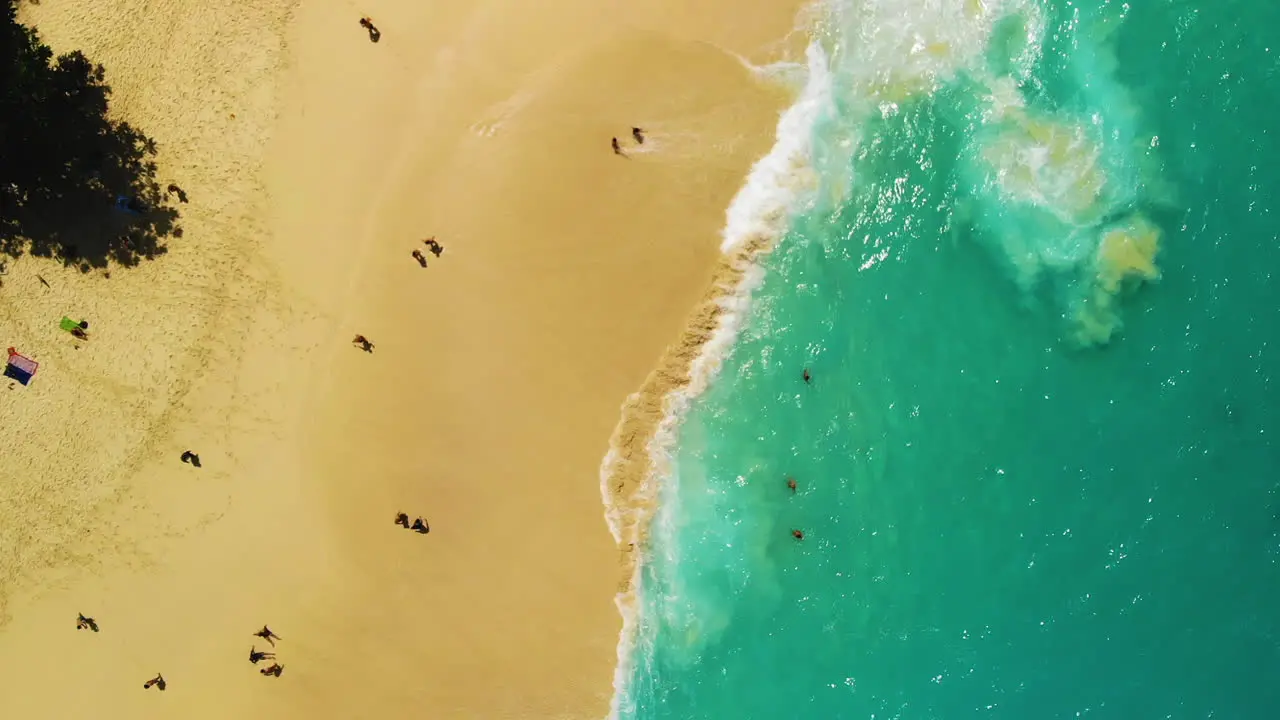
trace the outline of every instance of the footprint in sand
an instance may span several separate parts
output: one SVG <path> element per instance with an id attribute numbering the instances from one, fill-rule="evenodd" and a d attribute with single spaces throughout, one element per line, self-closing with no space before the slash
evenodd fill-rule
<path id="1" fill-rule="evenodd" d="M 485 114 L 487 117 L 471 125 L 470 130 L 477 135 L 483 137 L 492 137 L 499 132 L 507 120 L 527 106 L 532 98 L 532 94 L 527 92 L 520 92 L 490 107 Z"/>
<path id="2" fill-rule="evenodd" d="M 471 125 L 470 128 L 471 132 L 479 136 L 488 138 L 494 136 L 502 126 L 503 117 L 491 120 L 478 122 Z"/>

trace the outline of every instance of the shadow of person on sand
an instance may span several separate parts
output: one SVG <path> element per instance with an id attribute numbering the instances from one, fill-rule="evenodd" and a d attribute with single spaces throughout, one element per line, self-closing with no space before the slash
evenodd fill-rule
<path id="1" fill-rule="evenodd" d="M 128 267 L 165 253 L 165 238 L 181 236 L 177 211 L 168 204 L 168 196 L 156 181 L 155 142 L 133 126 L 108 118 L 109 89 L 103 69 L 78 51 L 55 57 L 34 30 L 17 23 L 14 0 L 0 0 L 0 255 L 18 256 L 26 252 L 38 257 L 54 258 L 84 271 L 107 266 L 109 260 Z"/>

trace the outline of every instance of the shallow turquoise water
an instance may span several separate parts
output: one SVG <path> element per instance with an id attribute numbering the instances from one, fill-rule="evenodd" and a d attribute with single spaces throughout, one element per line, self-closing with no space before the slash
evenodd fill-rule
<path id="1" fill-rule="evenodd" d="M 620 702 L 623 718 L 1280 718 L 1280 488 L 1275 351 L 1280 340 L 1277 221 L 1280 163 L 1280 5 L 1254 0 L 1107 2 L 1044 3 L 997 23 L 981 49 L 982 62 L 889 109 L 855 82 L 835 83 L 836 111 L 816 125 L 814 160 L 825 180 L 772 257 L 743 333 L 721 372 L 682 426 L 642 582 L 641 628 Z M 821 38 L 836 70 L 868 66 L 856 36 L 879 18 L 870 0 L 846 5 Z M 1023 114 L 992 118 L 997 77 L 1010 78 Z M 949 1 L 902 0 L 924 22 Z M 1140 264 L 1157 234 L 1159 279 L 1144 277 Z M 1039 163 L 1040 180 L 1017 186 L 1022 161 Z M 1110 238 L 1132 263 L 1099 260 Z"/>

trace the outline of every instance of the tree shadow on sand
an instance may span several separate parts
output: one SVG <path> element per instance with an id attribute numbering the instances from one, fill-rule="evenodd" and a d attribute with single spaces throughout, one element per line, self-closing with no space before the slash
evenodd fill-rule
<path id="1" fill-rule="evenodd" d="M 55 57 L 49 48 L 41 44 L 35 31 L 17 23 L 14 0 L 0 0 L 0 145 L 0 255 L 17 256 L 27 252 L 35 256 L 54 258 L 84 271 L 107 266 L 110 260 L 123 266 L 136 266 L 143 259 L 153 259 L 166 251 L 164 239 L 181 236 L 177 212 L 155 179 L 156 143 L 132 126 L 107 118 L 110 89 L 104 82 L 105 71 L 78 51 Z"/>

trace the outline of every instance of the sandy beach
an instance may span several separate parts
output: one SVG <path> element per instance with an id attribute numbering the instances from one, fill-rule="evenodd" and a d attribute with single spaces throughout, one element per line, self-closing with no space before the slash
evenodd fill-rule
<path id="1" fill-rule="evenodd" d="M 607 715 L 621 619 L 614 601 L 630 578 L 630 557 L 605 525 L 599 470 L 626 399 L 642 387 L 665 388 L 653 373 L 684 333 L 716 275 L 724 212 L 752 163 L 766 152 L 790 92 L 748 68 L 797 55 L 797 2 L 631 3 L 406 2 L 326 3 L 107 0 L 91 4 L 46 0 L 19 13 L 57 52 L 78 49 L 105 66 L 115 113 L 155 138 L 159 181 L 178 183 L 190 195 L 167 253 L 133 268 L 78 269 L 29 255 L 8 261 L 0 292 L 0 346 L 14 346 L 42 363 L 31 385 L 3 390 L 0 450 L 0 718 L 65 718 L 381 717 L 414 710 L 445 718 L 599 718 Z M 280 678 L 263 678 L 246 659 L 264 622 L 279 634 Z M 56 325 L 64 314 L 93 320 L 88 342 L 76 341 Z M 431 533 L 416 535 L 391 523 L 398 511 L 428 519 Z M 77 612 L 95 617 L 102 632 L 75 631 Z M 372 44 L 356 20 L 370 15 L 382 36 Z M 164 693 L 141 686 L 159 671 L 169 683 Z M 201 468 L 178 461 L 184 449 L 200 453 Z M 357 333 L 374 343 L 370 354 L 351 345 Z M 438 258 L 421 241 L 432 235 L 444 246 Z"/>

